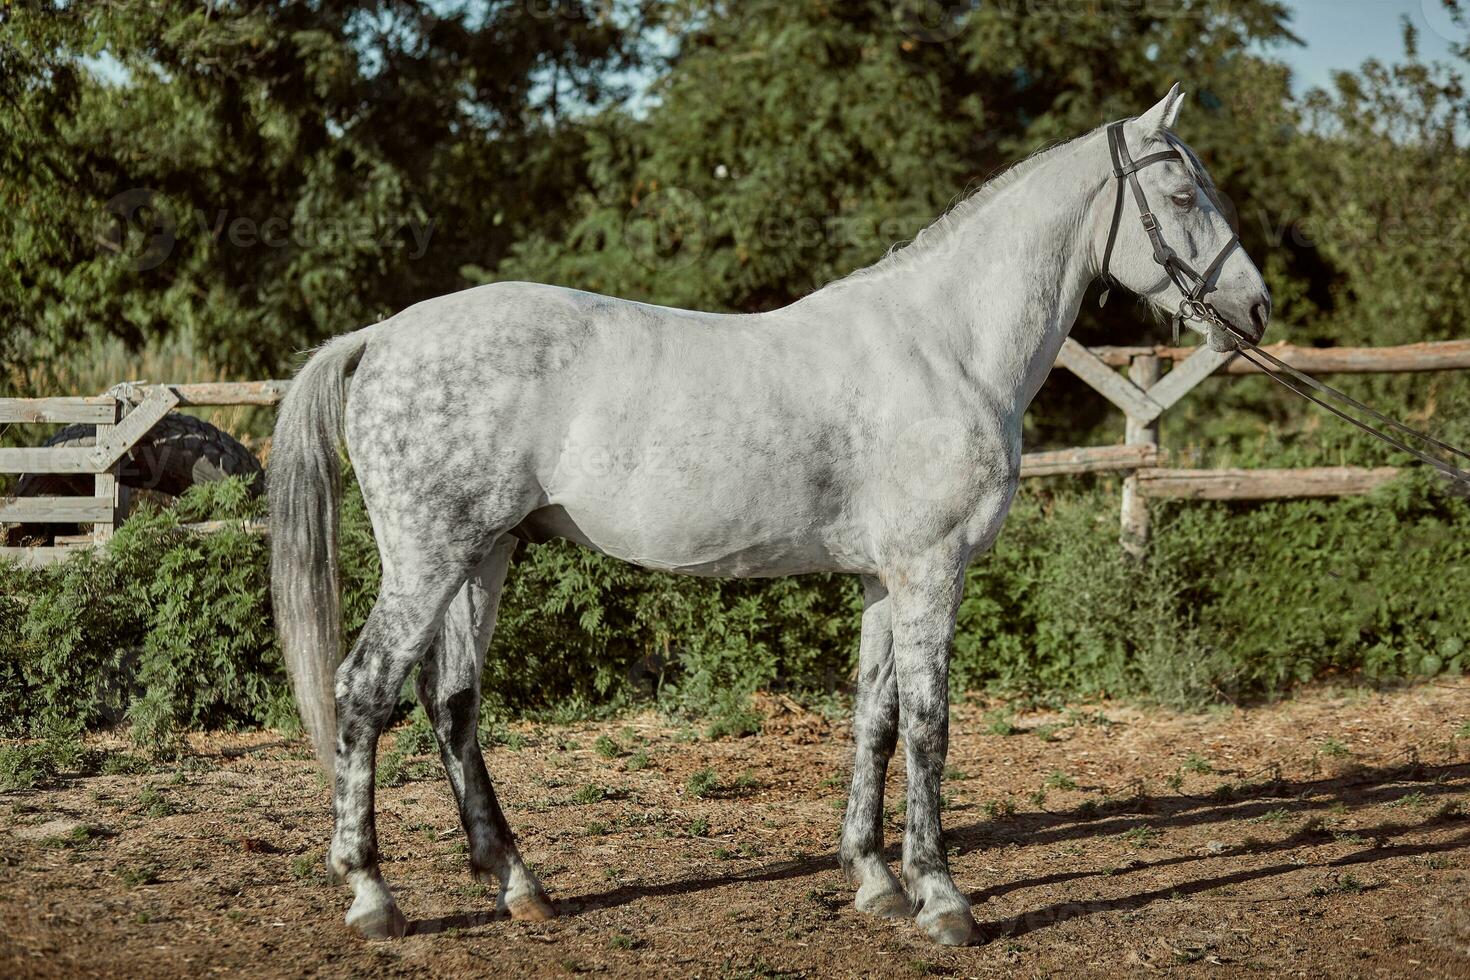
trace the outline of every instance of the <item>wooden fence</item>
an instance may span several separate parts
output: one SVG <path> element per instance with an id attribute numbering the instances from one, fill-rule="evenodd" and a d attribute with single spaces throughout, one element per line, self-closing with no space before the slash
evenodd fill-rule
<path id="1" fill-rule="evenodd" d="M 1149 537 L 1148 501 L 1152 498 L 1223 500 L 1335 497 L 1369 492 L 1396 476 L 1396 468 L 1196 469 L 1164 468 L 1168 453 L 1159 443 L 1159 418 L 1205 379 L 1214 375 L 1241 376 L 1262 372 L 1252 362 L 1199 347 L 1085 347 L 1069 338 L 1056 361 L 1122 410 L 1126 417 L 1125 444 L 1030 453 L 1023 455 L 1022 478 L 1114 471 L 1124 473 L 1121 520 L 1123 545 L 1138 554 Z M 93 533 L 74 543 L 42 548 L 0 548 L 0 555 L 42 564 L 106 540 L 127 515 L 128 495 L 115 474 L 120 459 L 169 411 L 176 407 L 271 406 L 279 402 L 290 382 L 274 381 L 124 385 L 101 397 L 0 398 L 0 423 L 93 423 L 98 429 L 94 448 L 0 448 L 0 473 L 87 474 L 93 476 L 93 496 L 0 498 L 0 523 L 44 523 L 91 524 Z M 1279 343 L 1266 349 L 1291 366 L 1309 373 L 1403 373 L 1470 369 L 1470 340 L 1378 348 L 1301 348 Z M 210 522 L 195 529 L 206 532 L 225 522 Z"/>

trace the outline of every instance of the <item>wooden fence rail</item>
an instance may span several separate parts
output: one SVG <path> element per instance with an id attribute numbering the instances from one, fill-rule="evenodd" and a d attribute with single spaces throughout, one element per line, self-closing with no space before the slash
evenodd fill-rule
<path id="1" fill-rule="evenodd" d="M 1125 413 L 1125 444 L 1028 453 L 1022 457 L 1021 477 L 1028 478 L 1112 471 L 1124 473 L 1121 519 L 1123 545 L 1140 554 L 1150 536 L 1148 501 L 1157 498 L 1224 500 L 1332 497 L 1371 492 L 1396 476 L 1398 469 L 1346 467 L 1245 470 L 1164 469 L 1168 454 L 1159 444 L 1159 417 L 1207 378 L 1215 375 L 1244 376 L 1263 372 L 1250 361 L 1198 347 L 1086 347 L 1068 338 L 1055 364 L 1072 372 Z M 176 407 L 276 406 L 290 386 L 287 380 L 170 384 L 137 382 L 95 397 L 0 398 L 0 423 L 89 423 L 98 426 L 94 448 L 0 448 L 0 473 L 92 474 L 95 488 L 92 497 L 0 498 L 0 523 L 92 524 L 92 535 L 65 539 L 84 546 L 105 540 L 127 515 L 126 489 L 116 479 L 116 463 L 169 411 Z M 1265 348 L 1291 366 L 1310 373 L 1402 373 L 1470 369 L 1470 339 L 1379 348 L 1308 348 L 1279 343 Z M 0 548 L 0 554 L 34 563 L 53 561 L 75 551 L 75 544 L 44 548 Z M 240 522 L 208 522 L 190 528 L 205 534 Z M 257 522 L 248 528 L 260 533 L 265 527 Z"/>

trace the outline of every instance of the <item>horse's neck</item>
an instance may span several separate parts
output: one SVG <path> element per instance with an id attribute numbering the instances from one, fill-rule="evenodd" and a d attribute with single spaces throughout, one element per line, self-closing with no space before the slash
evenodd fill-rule
<path id="1" fill-rule="evenodd" d="M 1095 211 L 1107 161 L 1094 140 L 1088 137 L 1026 165 L 1007 184 L 968 211 L 957 211 L 937 242 L 913 245 L 924 252 L 850 283 L 858 302 L 870 301 L 894 311 L 919 343 L 928 338 L 963 360 L 964 372 L 998 401 L 1023 412 L 1041 386 L 1074 323 L 1087 288 L 1097 273 Z"/>

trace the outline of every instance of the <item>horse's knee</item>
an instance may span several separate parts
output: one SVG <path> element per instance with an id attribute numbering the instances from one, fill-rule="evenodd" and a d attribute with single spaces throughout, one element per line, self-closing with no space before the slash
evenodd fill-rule
<path id="1" fill-rule="evenodd" d="M 904 739 L 910 751 L 922 756 L 942 756 L 947 752 L 948 734 L 948 720 L 943 713 L 932 713 L 906 719 L 904 727 Z"/>

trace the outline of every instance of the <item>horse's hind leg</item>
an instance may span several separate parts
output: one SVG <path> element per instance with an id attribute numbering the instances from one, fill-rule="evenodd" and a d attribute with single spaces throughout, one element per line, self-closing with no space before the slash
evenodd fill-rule
<path id="1" fill-rule="evenodd" d="M 849 800 L 844 820 L 839 856 L 849 880 L 858 887 L 854 903 L 859 910 L 889 917 L 900 917 L 909 914 L 908 899 L 883 858 L 883 795 L 888 766 L 896 746 L 899 717 L 889 593 L 875 578 L 863 577 L 864 595 L 857 694 L 854 716 L 855 754 Z"/>
<path id="2" fill-rule="evenodd" d="M 451 601 L 440 632 L 420 670 L 416 689 L 434 728 L 468 841 L 471 867 L 476 878 L 488 884 L 492 879 L 499 882 L 498 909 L 517 919 L 547 919 L 555 914 L 540 884 L 521 859 L 511 830 L 499 805 L 483 759 L 478 732 L 482 666 L 494 629 L 501 591 L 516 540 L 506 534 Z"/>
<path id="3" fill-rule="evenodd" d="M 422 571 L 405 572 L 385 564 L 384 579 L 377 601 L 351 653 L 338 670 L 336 684 L 338 733 L 334 794 L 334 829 L 329 858 L 330 871 L 353 888 L 355 898 L 346 918 L 348 926 L 370 939 L 402 936 L 408 927 L 379 871 L 374 809 L 375 755 L 379 736 L 390 718 L 405 679 L 438 630 L 446 605 L 461 583 L 435 571 L 436 564 L 417 564 Z"/>

